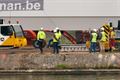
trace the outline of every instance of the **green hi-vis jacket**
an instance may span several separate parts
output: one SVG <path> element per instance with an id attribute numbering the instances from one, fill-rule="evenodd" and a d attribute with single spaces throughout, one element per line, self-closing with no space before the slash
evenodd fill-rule
<path id="1" fill-rule="evenodd" d="M 101 31 L 102 37 L 100 41 L 106 41 L 107 37 L 106 39 L 106 35 L 104 31 L 102 33 Z"/>
<path id="2" fill-rule="evenodd" d="M 92 38 L 91 42 L 97 42 L 97 33 L 92 33 Z"/>
<path id="3" fill-rule="evenodd" d="M 58 42 L 61 36 L 57 31 L 56 33 L 54 33 L 53 43 L 54 42 Z"/>
<path id="4" fill-rule="evenodd" d="M 46 35 L 44 31 L 39 31 L 37 35 L 37 40 L 41 39 L 45 39 L 46 37 Z"/>

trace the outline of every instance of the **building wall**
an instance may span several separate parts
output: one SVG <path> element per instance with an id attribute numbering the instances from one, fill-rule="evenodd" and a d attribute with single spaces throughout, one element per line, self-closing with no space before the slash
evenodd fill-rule
<path id="1" fill-rule="evenodd" d="M 0 16 L 120 16 L 120 9 L 119 11 L 120 5 L 120 0 L 44 0 L 44 10 L 36 11 L 0 11 Z"/>
<path id="2" fill-rule="evenodd" d="M 13 17 L 9 18 L 9 17 L 4 18 L 2 17 L 4 19 L 4 23 L 7 23 L 10 19 L 11 21 L 11 23 L 16 23 L 16 21 L 19 21 L 21 25 L 22 23 L 23 28 L 26 29 L 39 30 L 41 26 L 45 28 L 47 30 L 52 30 L 56 27 L 58 27 L 63 30 L 87 30 L 96 28 L 96 29 L 100 28 L 103 24 L 110 22 L 112 22 L 114 27 L 117 27 L 118 23 L 118 19 L 119 21 L 120 19 L 119 17 L 106 17 L 108 18 L 104 17 Z"/>

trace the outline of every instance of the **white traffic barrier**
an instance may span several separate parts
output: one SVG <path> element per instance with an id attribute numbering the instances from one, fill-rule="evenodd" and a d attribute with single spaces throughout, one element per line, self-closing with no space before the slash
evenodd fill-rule
<path id="1" fill-rule="evenodd" d="M 75 45 L 71 44 L 63 44 L 65 45 L 61 45 L 61 51 L 64 52 L 64 51 L 68 52 L 73 51 L 71 52 L 84 51 L 90 51 L 86 48 L 85 44 L 83 45 L 78 45 L 80 44 Z"/>

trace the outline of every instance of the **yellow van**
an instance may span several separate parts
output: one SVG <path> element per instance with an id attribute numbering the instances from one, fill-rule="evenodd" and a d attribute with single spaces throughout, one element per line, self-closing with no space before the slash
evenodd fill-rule
<path id="1" fill-rule="evenodd" d="M 27 45 L 27 41 L 24 35 L 24 33 L 21 25 L 19 24 L 0 24 L 0 47 L 22 47 Z"/>

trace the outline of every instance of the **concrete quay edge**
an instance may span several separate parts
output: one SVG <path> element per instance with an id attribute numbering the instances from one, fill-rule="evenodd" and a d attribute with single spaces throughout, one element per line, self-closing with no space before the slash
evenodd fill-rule
<path id="1" fill-rule="evenodd" d="M 120 74 L 120 69 L 54 69 L 50 70 L 52 69 L 46 70 L 35 70 L 29 69 L 31 70 L 0 70 L 0 75 L 9 74 L 9 75 L 12 74 L 10 75 L 24 74 L 30 74 L 35 75 L 33 74 L 47 75 L 96 75 L 97 74 L 98 75 L 103 74 L 101 75 L 108 74 L 112 74 L 110 75 L 116 74 Z"/>

